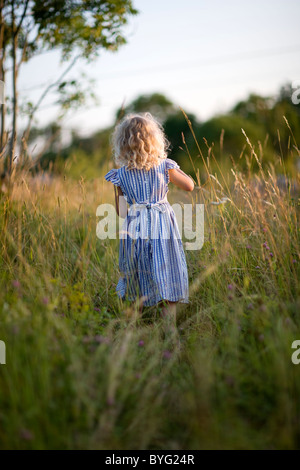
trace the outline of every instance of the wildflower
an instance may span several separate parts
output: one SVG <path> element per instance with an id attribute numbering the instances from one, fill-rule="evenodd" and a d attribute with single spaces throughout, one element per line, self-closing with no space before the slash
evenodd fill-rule
<path id="1" fill-rule="evenodd" d="M 96 307 L 95 306 L 94 311 L 101 312 L 101 309 L 100 309 Z"/>
<path id="2" fill-rule="evenodd" d="M 268 230 L 265 228 L 263 228 L 262 231 L 265 232 Z"/>
<path id="3" fill-rule="evenodd" d="M 109 344 L 109 339 L 107 337 L 100 335 L 96 335 L 94 338 L 95 341 L 99 343 L 102 343 Z"/>
<path id="4" fill-rule="evenodd" d="M 163 357 L 166 359 L 170 359 L 172 357 L 172 353 L 168 350 L 167 350 L 163 352 Z"/>
<path id="5" fill-rule="evenodd" d="M 44 305 L 48 305 L 49 301 L 48 297 L 43 297 L 42 302 Z"/>
<path id="6" fill-rule="evenodd" d="M 263 247 L 267 247 L 267 243 L 265 241 L 263 244 Z"/>
<path id="7" fill-rule="evenodd" d="M 253 303 L 249 303 L 247 306 L 247 309 L 252 310 L 254 306 L 253 307 Z"/>
<path id="8" fill-rule="evenodd" d="M 233 377 L 231 376 L 226 376 L 225 379 L 226 384 L 231 387 L 234 385 L 235 381 Z"/>
<path id="9" fill-rule="evenodd" d="M 293 259 L 292 262 L 294 264 L 297 262 L 296 259 Z"/>
<path id="10" fill-rule="evenodd" d="M 20 438 L 28 441 L 31 441 L 34 437 L 33 433 L 29 430 L 25 428 L 22 428 L 20 431 Z"/>
<path id="11" fill-rule="evenodd" d="M 16 335 L 18 334 L 20 329 L 19 328 L 17 325 L 14 325 L 12 329 L 13 334 Z"/>
<path id="12" fill-rule="evenodd" d="M 271 257 L 273 257 L 274 256 L 272 252 L 270 252 L 269 255 Z"/>
<path id="13" fill-rule="evenodd" d="M 138 373 L 134 376 L 138 379 L 142 378 L 141 377 L 141 374 L 139 373 Z"/>
<path id="14" fill-rule="evenodd" d="M 229 284 L 228 287 L 229 290 L 233 290 L 233 284 Z"/>
<path id="15" fill-rule="evenodd" d="M 144 342 L 145 341 L 141 340 L 138 342 L 138 346 L 143 347 L 144 346 Z"/>
<path id="16" fill-rule="evenodd" d="M 16 287 L 14 288 L 19 289 L 21 285 L 19 281 L 17 280 L 13 280 L 12 283 L 13 287 Z"/>
<path id="17" fill-rule="evenodd" d="M 82 340 L 84 344 L 91 342 L 91 337 L 86 335 L 85 335 Z"/>
<path id="18" fill-rule="evenodd" d="M 250 249 L 252 248 L 251 245 L 247 245 L 246 248 L 247 249 L 251 250 Z"/>
<path id="19" fill-rule="evenodd" d="M 233 298 L 233 297 L 230 293 L 228 296 L 228 300 L 232 300 Z"/>
<path id="20" fill-rule="evenodd" d="M 260 269 L 260 265 L 259 267 L 257 264 L 256 269 Z"/>
<path id="21" fill-rule="evenodd" d="M 115 403 L 113 398 L 112 397 L 108 397 L 107 400 L 107 405 L 110 406 L 114 405 L 114 403 Z"/>

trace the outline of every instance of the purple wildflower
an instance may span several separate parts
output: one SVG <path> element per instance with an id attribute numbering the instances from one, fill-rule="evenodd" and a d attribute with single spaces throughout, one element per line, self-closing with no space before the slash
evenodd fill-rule
<path id="1" fill-rule="evenodd" d="M 94 311 L 101 312 L 101 309 L 100 309 L 96 307 L 95 306 Z"/>
<path id="2" fill-rule="evenodd" d="M 17 335 L 18 334 L 20 329 L 19 326 L 15 325 L 14 324 L 12 331 L 14 335 Z"/>
<path id="3" fill-rule="evenodd" d="M 29 430 L 24 428 L 20 430 L 20 438 L 24 440 L 31 441 L 34 437 L 33 433 Z"/>
<path id="4" fill-rule="evenodd" d="M 144 342 L 145 341 L 141 340 L 138 342 L 138 346 L 143 347 L 144 346 Z"/>
<path id="5" fill-rule="evenodd" d="M 274 256 L 272 252 L 270 252 L 269 255 L 271 257 L 273 257 Z"/>
<path id="6" fill-rule="evenodd" d="M 84 344 L 91 342 L 91 337 L 86 335 L 85 335 L 82 340 Z"/>
<path id="7" fill-rule="evenodd" d="M 14 288 L 19 289 L 21 285 L 19 281 L 17 280 L 13 280 L 12 283 L 13 287 L 16 287 Z"/>
<path id="8" fill-rule="evenodd" d="M 226 384 L 231 387 L 234 385 L 235 381 L 233 377 L 231 376 L 226 376 L 225 379 Z"/>
<path id="9" fill-rule="evenodd" d="M 233 284 L 229 284 L 228 287 L 229 290 L 233 290 Z"/>
<path id="10" fill-rule="evenodd" d="M 286 317 L 284 321 L 285 324 L 287 325 L 291 325 L 292 323 L 292 321 L 290 317 Z"/>
<path id="11" fill-rule="evenodd" d="M 172 353 L 168 350 L 167 350 L 163 352 L 163 357 L 167 359 L 170 359 L 172 357 Z"/>
<path id="12" fill-rule="evenodd" d="M 49 298 L 47 297 L 43 297 L 42 302 L 44 305 L 48 305 L 49 301 Z"/>
<path id="13" fill-rule="evenodd" d="M 106 337 L 102 335 L 96 335 L 94 338 L 95 341 L 101 344 L 102 343 L 109 344 L 109 339 Z"/>

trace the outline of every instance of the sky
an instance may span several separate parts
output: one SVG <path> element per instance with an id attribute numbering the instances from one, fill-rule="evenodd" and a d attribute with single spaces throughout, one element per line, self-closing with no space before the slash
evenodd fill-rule
<path id="1" fill-rule="evenodd" d="M 123 104 L 128 104 L 141 94 L 162 93 L 187 112 L 194 113 L 201 122 L 217 114 L 227 112 L 238 101 L 247 98 L 250 92 L 265 95 L 274 95 L 284 83 L 300 80 L 300 2 L 296 0 L 225 0 L 132 0 L 139 13 L 122 29 L 128 43 L 115 52 L 101 51 L 98 58 L 88 64 L 82 59 L 65 77 L 81 79 L 84 87 L 90 86 L 86 78 L 96 80 L 93 89 L 99 100 L 97 105 L 91 103 L 67 115 L 62 125 L 67 134 L 73 128 L 82 136 L 87 136 L 100 129 L 113 125 L 116 110 Z M 37 56 L 22 66 L 19 78 L 20 99 L 27 99 L 35 103 L 45 89 L 45 85 L 53 82 L 69 64 L 61 64 L 59 50 Z M 54 95 L 50 94 L 43 102 L 37 115 L 35 124 L 40 127 L 56 120 L 58 113 Z M 20 119 L 19 126 L 24 125 L 26 121 Z"/>

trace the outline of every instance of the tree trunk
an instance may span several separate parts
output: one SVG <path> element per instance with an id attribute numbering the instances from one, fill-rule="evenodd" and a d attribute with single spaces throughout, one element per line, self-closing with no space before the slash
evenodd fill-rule
<path id="1" fill-rule="evenodd" d="M 0 155 L 2 155 L 2 153 L 6 144 L 6 138 L 5 123 L 6 111 L 6 107 L 5 103 L 2 103 L 1 108 L 1 120 L 0 139 Z M 4 83 L 5 81 L 5 70 L 3 65 L 4 61 L 4 49 L 3 51 L 3 56 L 2 54 L 3 61 L 0 65 L 0 78 Z"/>
<path id="2" fill-rule="evenodd" d="M 5 73 L 4 64 L 5 56 L 4 35 L 4 23 L 3 14 L 4 0 L 0 0 L 0 80 L 5 81 Z M 0 141 L 0 154 L 1 156 L 5 145 L 5 115 L 6 111 L 5 107 L 5 103 L 0 104 L 1 108 L 1 118 Z"/>
<path id="3" fill-rule="evenodd" d="M 13 103 L 13 108 L 12 113 L 13 111 L 12 122 L 12 131 L 10 140 L 10 144 L 8 160 L 8 169 L 9 175 L 11 175 L 13 162 L 15 151 L 16 144 L 17 126 L 17 56 L 16 58 L 17 50 L 17 37 L 15 25 L 14 6 L 14 1 L 12 4 L 12 59 L 13 63 L 12 72 L 13 70 L 12 77 L 12 81 L 13 97 L 12 95 Z"/>

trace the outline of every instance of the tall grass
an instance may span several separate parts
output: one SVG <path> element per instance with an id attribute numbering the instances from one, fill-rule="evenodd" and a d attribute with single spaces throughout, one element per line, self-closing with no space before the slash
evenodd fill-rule
<path id="1" fill-rule="evenodd" d="M 140 315 L 137 306 L 120 302 L 115 293 L 118 271 L 118 240 L 99 240 L 96 236 L 96 207 L 103 202 L 113 201 L 113 188 L 100 177 L 88 182 L 82 178 L 77 181 L 62 177 L 32 177 L 25 171 L 15 173 L 12 193 L 1 195 L 1 310 L 0 339 L 6 342 L 6 365 L 0 365 L 0 448 L 5 449 L 257 449 L 294 449 L 300 446 L 300 366 L 292 363 L 292 341 L 300 339 L 299 256 L 299 176 L 296 165 L 299 154 L 296 143 L 290 144 L 289 155 L 274 155 L 274 161 L 264 165 L 263 146 L 255 147 L 245 135 L 245 147 L 240 157 L 247 160 L 247 171 L 243 173 L 233 159 L 231 168 L 207 145 L 205 152 L 198 146 L 199 156 L 191 156 L 198 176 L 197 187 L 190 196 L 193 203 L 203 203 L 205 208 L 205 242 L 201 251 L 186 251 L 190 282 L 190 305 L 179 308 L 177 322 L 179 341 L 173 342 L 162 334 L 162 321 L 158 307 L 146 308 Z M 278 175 L 284 175 L 288 184 L 285 190 L 279 184 Z M 286 161 L 295 174 L 286 174 Z M 220 203 L 223 196 L 228 198 L 227 203 Z"/>

